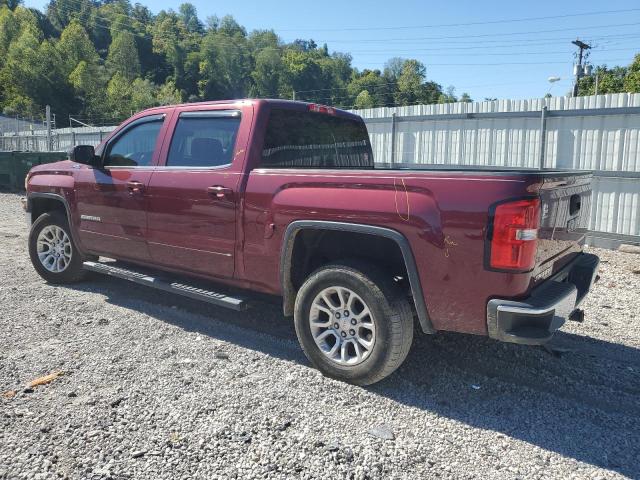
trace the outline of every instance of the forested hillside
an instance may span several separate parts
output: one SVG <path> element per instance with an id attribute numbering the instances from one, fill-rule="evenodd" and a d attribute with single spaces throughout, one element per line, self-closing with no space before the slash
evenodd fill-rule
<path id="1" fill-rule="evenodd" d="M 148 106 L 181 102 L 248 97 L 283 97 L 314 101 L 348 108 L 456 101 L 451 86 L 446 93 L 440 85 L 427 79 L 425 66 L 416 60 L 389 59 L 384 70 L 354 70 L 349 53 L 331 52 L 327 45 L 318 45 L 312 40 L 298 40 L 287 44 L 272 30 L 248 31 L 230 16 L 199 19 L 195 7 L 188 3 L 181 4 L 177 10 L 160 11 L 156 16 L 145 6 L 125 0 L 98 2 L 87 0 L 52 0 L 44 13 L 21 6 L 20 2 L 0 0 L 0 112 L 9 115 L 41 117 L 47 103 L 60 119 L 70 115 L 92 124 L 114 122 Z"/>

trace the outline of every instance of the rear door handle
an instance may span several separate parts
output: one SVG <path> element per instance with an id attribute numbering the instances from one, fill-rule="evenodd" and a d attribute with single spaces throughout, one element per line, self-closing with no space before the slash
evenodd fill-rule
<path id="1" fill-rule="evenodd" d="M 127 185 L 128 191 L 129 189 L 130 194 L 139 194 L 143 192 L 144 188 L 144 184 L 138 181 L 133 180 L 128 182 Z"/>
<path id="2" fill-rule="evenodd" d="M 225 198 L 230 198 L 233 193 L 233 189 L 218 185 L 216 186 L 211 186 L 207 188 L 208 194 L 217 198 L 221 199 Z"/>

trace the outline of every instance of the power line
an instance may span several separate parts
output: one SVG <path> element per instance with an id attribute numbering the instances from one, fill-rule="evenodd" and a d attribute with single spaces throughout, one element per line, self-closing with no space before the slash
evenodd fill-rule
<path id="1" fill-rule="evenodd" d="M 386 38 L 382 38 L 378 37 L 373 39 L 323 39 L 322 42 L 349 43 L 374 42 L 406 41 L 427 40 L 452 39 L 480 38 L 506 36 L 513 36 L 544 33 L 567 32 L 571 30 L 586 29 L 586 30 L 608 28 L 616 28 L 626 26 L 638 26 L 640 23 L 636 22 L 628 23 L 570 27 L 565 27 L 557 29 L 536 30 L 532 31 L 525 31 L 498 33 L 491 33 L 468 35 L 470 34 L 448 36 L 422 37 Z"/>
<path id="2" fill-rule="evenodd" d="M 473 57 L 482 56 L 510 56 L 533 55 L 566 55 L 571 52 L 567 50 L 562 51 L 521 52 L 488 52 L 474 53 Z M 409 52 L 397 51 L 398 50 L 370 51 L 353 51 L 350 53 L 356 53 L 360 55 L 370 55 L 391 54 L 395 53 L 400 54 L 408 53 L 409 54 L 424 51 L 420 49 L 416 49 Z M 443 56 L 450 57 L 461 56 L 466 57 L 471 55 L 464 53 L 429 53 L 428 56 L 433 57 Z M 626 51 L 638 51 L 638 48 L 617 48 L 615 49 L 606 49 L 598 50 L 601 52 Z M 433 50 L 427 50 L 430 52 Z"/>
<path id="3" fill-rule="evenodd" d="M 510 62 L 488 63 L 484 62 L 480 63 L 429 63 L 428 66 L 496 66 L 519 65 L 556 65 L 561 64 L 566 65 L 566 61 L 553 61 L 551 62 Z M 616 62 L 621 62 L 628 61 L 625 59 L 612 59 L 609 61 Z"/>
<path id="4" fill-rule="evenodd" d="M 473 22 L 442 24 L 435 24 L 414 26 L 372 27 L 351 27 L 333 28 L 309 29 L 313 31 L 369 31 L 411 29 L 431 28 L 452 27 L 499 24 L 556 19 L 617 13 L 626 13 L 640 11 L 640 8 L 634 8 L 630 9 L 612 10 L 605 11 L 589 12 L 539 17 L 527 17 L 523 18 Z M 299 29 L 277 29 L 280 31 L 299 31 Z"/>
<path id="5" fill-rule="evenodd" d="M 535 41 L 531 41 L 524 43 L 512 43 L 493 45 L 488 46 L 483 44 L 485 42 L 475 42 L 471 44 L 462 46 L 453 46 L 437 45 L 433 47 L 425 48 L 411 48 L 411 52 L 418 51 L 448 51 L 478 49 L 484 49 L 488 48 L 495 49 L 503 49 L 521 47 L 532 47 L 552 45 L 556 45 L 561 42 L 566 42 L 568 37 L 562 37 L 551 40 Z M 631 36 L 617 36 L 614 38 L 594 37 L 590 37 L 592 42 L 596 42 L 605 45 L 613 45 L 626 44 L 620 40 L 626 40 L 636 38 L 640 38 L 640 34 L 636 34 Z M 376 50 L 351 50 L 349 52 L 368 53 L 378 52 L 382 50 L 374 49 Z M 453 45 L 461 45 L 457 43 Z"/>
<path id="6" fill-rule="evenodd" d="M 499 47 L 504 48 L 516 45 L 523 46 L 542 44 L 549 44 L 565 42 L 574 36 L 570 34 L 559 37 L 555 36 L 551 37 L 521 38 L 513 39 L 506 38 L 493 40 L 487 39 L 461 40 L 458 41 L 438 39 L 443 37 L 427 37 L 428 45 L 440 48 L 444 46 L 449 47 L 471 48 L 472 46 L 483 45 L 493 48 Z M 600 41 L 608 41 L 629 38 L 637 38 L 640 34 L 636 33 L 624 33 L 620 34 L 600 35 L 590 35 L 589 38 Z M 414 39 L 406 39 L 412 48 L 418 40 Z M 388 43 L 386 39 L 379 39 L 374 42 Z M 357 40 L 343 43 L 358 43 L 358 39 Z M 406 42 L 404 40 L 395 42 L 399 43 Z M 373 41 L 365 43 L 374 43 L 373 39 Z M 575 30 L 580 29 L 577 26 Z M 462 38 L 468 38 L 463 36 Z M 479 46 L 478 48 L 484 48 Z"/>

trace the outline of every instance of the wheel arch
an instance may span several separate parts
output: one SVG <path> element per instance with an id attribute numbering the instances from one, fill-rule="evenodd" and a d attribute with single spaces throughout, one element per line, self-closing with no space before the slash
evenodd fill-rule
<path id="1" fill-rule="evenodd" d="M 363 224 L 348 223 L 329 221 L 301 220 L 290 223 L 286 228 L 281 249 L 280 274 L 284 314 L 288 316 L 293 314 L 297 290 L 294 285 L 293 279 L 294 259 L 294 250 L 300 232 L 307 230 L 326 230 L 355 233 L 375 236 L 387 239 L 395 243 L 400 250 L 406 270 L 414 305 L 422 331 L 426 333 L 436 333 L 429 317 L 416 263 L 409 243 L 405 236 L 393 229 Z"/>
<path id="2" fill-rule="evenodd" d="M 79 248 L 79 243 L 72 224 L 70 205 L 64 196 L 55 193 L 43 192 L 34 192 L 27 195 L 27 199 L 26 210 L 30 217 L 31 225 L 41 214 L 53 211 L 58 211 L 63 213 L 66 217 L 69 228 L 69 232 L 77 248 Z"/>

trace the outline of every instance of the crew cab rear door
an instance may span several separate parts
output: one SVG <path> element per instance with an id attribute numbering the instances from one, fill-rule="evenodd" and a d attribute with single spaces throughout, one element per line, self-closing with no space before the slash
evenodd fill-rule
<path id="1" fill-rule="evenodd" d="M 245 106 L 225 105 L 179 107 L 173 116 L 170 141 L 165 142 L 160 164 L 151 177 L 148 188 L 148 246 L 152 260 L 155 264 L 183 271 L 224 278 L 233 277 L 236 252 L 236 232 L 238 209 L 241 198 L 240 190 L 247 140 L 252 118 L 252 108 Z"/>

